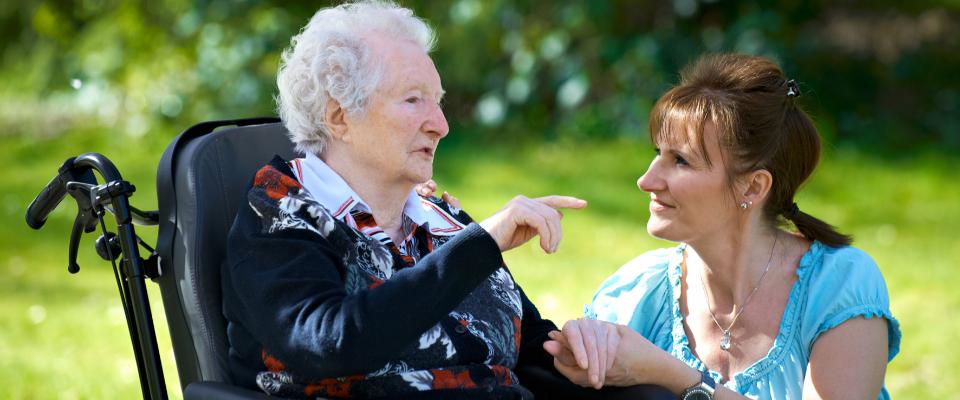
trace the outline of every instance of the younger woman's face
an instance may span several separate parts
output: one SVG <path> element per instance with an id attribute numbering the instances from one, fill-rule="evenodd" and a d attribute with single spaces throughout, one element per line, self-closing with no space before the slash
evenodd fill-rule
<path id="1" fill-rule="evenodd" d="M 735 227 L 738 209 L 733 199 L 726 171 L 726 162 L 721 151 L 716 127 L 711 123 L 706 123 L 703 132 L 704 151 L 709 158 L 710 164 L 696 147 L 697 141 L 692 132 L 668 132 L 676 138 L 670 143 L 656 143 L 657 153 L 646 172 L 637 180 L 640 189 L 650 194 L 648 232 L 655 237 L 676 242 L 695 242 L 699 239 Z"/>

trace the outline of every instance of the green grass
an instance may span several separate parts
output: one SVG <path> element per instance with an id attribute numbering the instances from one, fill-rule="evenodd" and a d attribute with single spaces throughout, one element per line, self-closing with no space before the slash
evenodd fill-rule
<path id="1" fill-rule="evenodd" d="M 0 157 L 9 161 L 1 176 L 8 189 L 0 193 L 0 208 L 5 222 L 0 225 L 0 376 L 0 399 L 139 398 L 137 373 L 110 266 L 92 252 L 92 236 L 81 243 L 81 274 L 66 274 L 66 244 L 75 206 L 65 202 L 41 231 L 30 231 L 23 222 L 24 207 L 47 181 L 65 157 L 94 149 L 112 158 L 127 178 L 139 187 L 132 204 L 145 209 L 156 208 L 154 171 L 161 152 L 171 136 L 133 138 L 123 137 L 111 145 L 94 132 L 76 132 L 56 139 L 19 136 L 0 137 Z M 960 256 L 960 239 L 951 231 L 960 226 L 960 187 L 955 182 L 956 158 L 929 152 L 884 163 L 880 158 L 844 147 L 828 150 L 820 170 L 798 198 L 799 206 L 857 236 L 856 245 L 870 253 L 882 268 L 891 293 L 893 313 L 901 320 L 904 337 L 900 354 L 889 367 L 886 384 L 895 398 L 910 399 L 943 398 L 960 390 L 960 383 L 951 372 L 960 369 L 960 353 L 952 345 L 960 340 L 960 290 L 960 277 L 952 270 Z M 645 231 L 647 197 L 634 184 L 653 154 L 643 142 L 620 141 L 599 143 L 567 142 L 533 145 L 484 145 L 481 152 L 465 142 L 441 144 L 436 176 L 442 187 L 460 197 L 466 210 L 479 219 L 493 213 L 516 193 L 534 196 L 558 193 L 582 197 L 590 201 L 589 209 L 565 213 L 564 240 L 557 255 L 545 255 L 533 244 L 509 252 L 506 259 L 523 287 L 546 316 L 560 322 L 578 316 L 598 284 L 627 260 L 649 249 L 671 245 L 650 238 Z M 151 293 L 168 386 L 173 398 L 180 397 L 170 344 L 156 286 Z M 138 230 L 151 243 L 157 232 L 152 227 Z"/>

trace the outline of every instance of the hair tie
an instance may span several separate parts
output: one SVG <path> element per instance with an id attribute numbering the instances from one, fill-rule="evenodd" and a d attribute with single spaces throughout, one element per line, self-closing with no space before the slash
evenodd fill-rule
<path id="1" fill-rule="evenodd" d="M 786 81 L 787 89 L 786 97 L 798 97 L 802 94 L 799 87 L 795 80 L 791 79 Z"/>
<path id="2" fill-rule="evenodd" d="M 793 202 L 791 206 L 787 207 L 783 212 L 784 217 L 785 217 L 790 220 L 792 220 L 796 219 L 799 215 L 800 211 L 798 207 L 797 203 Z"/>

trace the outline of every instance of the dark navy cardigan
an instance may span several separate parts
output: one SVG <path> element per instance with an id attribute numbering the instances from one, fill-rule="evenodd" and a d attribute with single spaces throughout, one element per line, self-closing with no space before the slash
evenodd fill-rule
<path id="1" fill-rule="evenodd" d="M 528 398 L 533 397 L 513 373 L 517 367 L 534 366 L 554 372 L 552 358 L 541 348 L 548 332 L 557 328 L 551 321 L 544 319 L 507 272 L 496 242 L 464 213 L 453 211 L 441 200 L 432 200 L 467 227 L 455 236 L 432 238 L 431 252 L 412 266 L 335 217 L 307 194 L 284 161 L 278 157 L 258 172 L 247 197 L 250 206 L 241 208 L 228 237 L 228 256 L 223 269 L 223 298 L 230 345 L 229 362 L 234 383 L 283 397 L 404 398 Z M 394 270 L 388 280 L 378 279 L 373 270 L 386 259 Z"/>

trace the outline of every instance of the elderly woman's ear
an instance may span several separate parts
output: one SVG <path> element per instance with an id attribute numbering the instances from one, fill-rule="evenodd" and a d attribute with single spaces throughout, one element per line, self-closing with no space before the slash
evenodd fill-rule
<path id="1" fill-rule="evenodd" d="M 331 98 L 327 100 L 324 117 L 324 123 L 333 139 L 349 141 L 349 137 L 345 134 L 348 132 L 345 112 L 339 103 L 339 102 Z"/>

